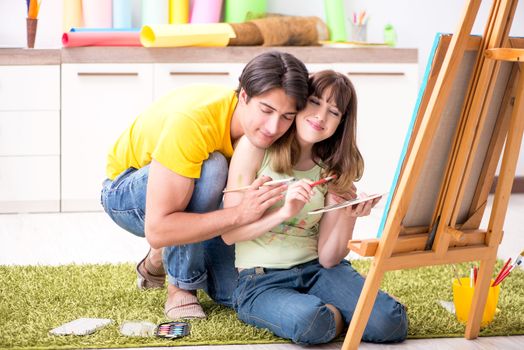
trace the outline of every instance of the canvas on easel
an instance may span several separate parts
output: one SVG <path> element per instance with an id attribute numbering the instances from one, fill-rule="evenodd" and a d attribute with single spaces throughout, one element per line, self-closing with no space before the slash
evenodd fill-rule
<path id="1" fill-rule="evenodd" d="M 494 0 L 483 37 L 475 37 L 470 35 L 481 1 L 469 0 L 466 5 L 459 28 L 453 36 L 439 36 L 411 126 L 411 133 L 405 144 L 404 151 L 386 206 L 385 216 L 379 232 L 380 239 L 349 242 L 349 248 L 361 255 L 374 257 L 342 349 L 356 349 L 368 320 L 384 273 L 388 271 L 416 267 L 480 260 L 480 267 L 471 309 L 466 328 L 466 338 L 471 339 L 477 337 L 498 247 L 502 238 L 502 230 L 524 129 L 524 65 L 518 61 L 522 41 L 509 39 L 508 35 L 517 4 L 517 0 Z M 478 228 L 486 207 L 488 193 L 503 149 L 502 165 L 487 230 Z"/>

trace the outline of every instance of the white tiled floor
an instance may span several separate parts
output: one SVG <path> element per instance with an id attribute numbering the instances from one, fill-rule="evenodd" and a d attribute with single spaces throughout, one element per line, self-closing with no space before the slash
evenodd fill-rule
<path id="1" fill-rule="evenodd" d="M 148 249 L 145 240 L 134 236 L 119 228 L 102 212 L 88 213 L 11 214 L 0 215 L 0 265 L 57 265 L 70 263 L 135 262 L 141 259 Z M 524 349 L 524 336 L 518 337 L 504 337 L 482 338 L 470 342 L 460 338 L 450 339 L 408 340 L 402 344 L 386 346 L 379 346 L 371 344 L 362 344 L 363 349 L 387 348 L 404 349 L 423 349 L 427 348 L 450 349 Z M 524 249 L 524 194 L 511 196 L 504 228 L 505 234 L 499 249 L 499 258 L 506 259 L 510 256 L 514 258 Z M 375 236 L 384 208 L 379 205 L 372 213 L 370 217 L 360 219 L 355 231 L 355 238 L 366 238 Z M 251 346 L 188 347 L 184 349 L 231 349 L 241 348 L 258 349 L 297 349 L 301 347 L 290 345 L 249 345 Z M 338 349 L 341 344 L 328 344 L 321 347 L 310 347 L 307 349 Z M 484 217 L 481 227 L 487 227 L 488 218 Z"/>
<path id="2" fill-rule="evenodd" d="M 120 228 L 110 220 L 104 212 L 86 212 L 80 213 L 0 214 L 0 265 L 9 265 L 13 264 L 26 265 L 32 264 L 55 265 L 71 263 L 134 262 L 140 260 L 147 251 L 148 247 L 144 239 L 135 236 Z M 499 249 L 499 257 L 503 259 L 510 257 L 516 257 L 524 248 L 524 194 L 511 196 L 504 228 L 505 234 Z M 382 216 L 383 204 L 379 203 L 370 216 L 359 220 L 355 229 L 354 238 L 367 238 L 375 236 Z M 487 227 L 489 217 L 485 216 L 481 227 Z M 351 259 L 357 257 L 350 254 Z"/>

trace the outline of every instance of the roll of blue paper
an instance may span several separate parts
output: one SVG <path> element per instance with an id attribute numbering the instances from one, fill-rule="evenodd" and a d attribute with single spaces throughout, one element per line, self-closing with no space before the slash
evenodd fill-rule
<path id="1" fill-rule="evenodd" d="M 75 27 L 70 29 L 70 32 L 139 32 L 141 28 L 95 28 L 79 27 L 77 28 Z"/>
<path id="2" fill-rule="evenodd" d="M 132 28 L 132 0 L 113 0 L 113 28 Z"/>

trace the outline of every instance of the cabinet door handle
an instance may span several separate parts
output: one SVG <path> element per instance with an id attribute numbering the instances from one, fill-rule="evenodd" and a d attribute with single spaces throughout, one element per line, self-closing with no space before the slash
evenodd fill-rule
<path id="1" fill-rule="evenodd" d="M 78 77 L 79 76 L 137 76 L 140 74 L 137 72 L 77 72 Z"/>
<path id="2" fill-rule="evenodd" d="M 348 72 L 347 75 L 360 76 L 368 75 L 373 76 L 404 76 L 405 74 L 405 72 Z"/>
<path id="3" fill-rule="evenodd" d="M 228 72 L 217 72 L 203 71 L 187 72 L 183 72 L 171 71 L 170 70 L 169 75 L 174 76 L 181 75 L 179 76 L 196 75 L 200 75 L 219 76 L 227 76 L 231 74 Z"/>

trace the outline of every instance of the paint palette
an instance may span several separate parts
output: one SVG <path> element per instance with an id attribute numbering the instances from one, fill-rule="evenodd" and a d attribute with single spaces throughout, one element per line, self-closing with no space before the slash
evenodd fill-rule
<path id="1" fill-rule="evenodd" d="M 190 324 L 185 322 L 166 322 L 158 325 L 156 330 L 155 335 L 162 338 L 167 338 L 171 339 L 183 337 L 190 334 Z"/>

